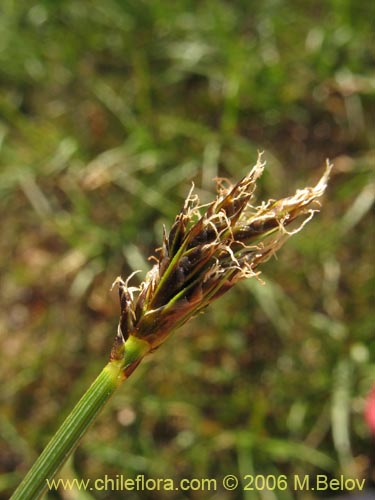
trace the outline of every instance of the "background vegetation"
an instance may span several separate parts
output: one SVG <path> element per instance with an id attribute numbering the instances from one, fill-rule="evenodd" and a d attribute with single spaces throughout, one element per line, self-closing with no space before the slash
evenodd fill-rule
<path id="1" fill-rule="evenodd" d="M 126 477 L 221 478 L 227 474 L 345 474 L 374 482 L 373 441 L 363 416 L 365 398 L 375 379 L 373 292 L 373 232 L 369 212 L 373 199 L 375 91 L 373 41 L 374 3 L 369 0 L 288 1 L 105 0 L 28 1 L 3 0 L 0 9 L 0 211 L 1 215 L 0 268 L 1 415 L 0 488 L 5 499 L 70 409 L 107 360 L 118 319 L 118 297 L 108 291 L 115 276 L 150 267 L 146 259 L 160 243 L 163 222 L 170 226 L 193 180 L 203 201 L 212 196 L 215 175 L 239 179 L 256 160 L 257 150 L 265 150 L 268 167 L 257 193 L 260 199 L 285 195 L 318 179 L 328 156 L 336 166 L 321 213 L 264 268 L 265 287 L 255 280 L 240 284 L 204 315 L 188 324 L 143 364 L 110 403 L 62 473 L 66 477 L 96 478 L 121 474 Z M 217 500 L 266 498 L 266 493 L 217 491 L 210 496 Z M 76 492 L 74 498 L 113 499 L 125 497 L 123 492 Z M 286 491 L 267 498 L 309 498 L 313 493 Z M 208 499 L 207 492 L 175 493 L 168 498 Z M 128 493 L 125 498 L 165 498 L 163 492 Z M 62 491 L 47 498 L 69 498 Z"/>

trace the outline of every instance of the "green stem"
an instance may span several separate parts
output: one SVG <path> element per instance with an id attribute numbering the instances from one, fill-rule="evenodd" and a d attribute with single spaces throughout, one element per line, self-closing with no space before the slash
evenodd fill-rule
<path id="1" fill-rule="evenodd" d="M 51 480 L 70 455 L 92 422 L 114 392 L 125 379 L 122 368 L 122 363 L 118 361 L 112 361 L 106 365 L 99 375 L 80 400 L 61 426 L 11 497 L 12 500 L 34 500 L 39 498 L 48 487 L 47 480 Z"/>
<path id="2" fill-rule="evenodd" d="M 68 416 L 11 497 L 11 500 L 38 500 L 48 487 L 48 482 L 52 479 L 65 462 L 76 447 L 90 425 L 114 392 L 134 370 L 150 349 L 148 342 L 131 335 L 123 345 L 117 347 L 112 351 L 120 356 L 116 359 L 112 357 L 111 361 L 107 364 Z"/>

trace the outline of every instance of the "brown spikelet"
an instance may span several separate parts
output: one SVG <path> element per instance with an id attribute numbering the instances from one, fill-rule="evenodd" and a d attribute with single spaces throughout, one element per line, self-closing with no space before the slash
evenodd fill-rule
<path id="1" fill-rule="evenodd" d="M 299 190 L 292 196 L 278 200 L 271 200 L 255 207 L 250 204 L 258 179 L 263 172 L 264 166 L 259 155 L 257 163 L 246 177 L 233 186 L 226 186 L 224 179 L 217 179 L 218 194 L 215 200 L 207 206 L 200 206 L 199 201 L 192 188 L 181 211 L 176 217 L 168 235 L 164 227 L 163 241 L 155 264 L 139 287 L 129 286 L 130 277 L 125 281 L 118 277 L 115 282 L 119 288 L 121 312 L 117 338 L 112 353 L 112 358 L 121 355 L 121 346 L 130 336 L 147 341 L 151 351 L 158 347 L 172 331 L 204 309 L 214 300 L 231 288 L 238 280 L 259 275 L 259 265 L 269 259 L 282 245 L 289 236 L 301 230 L 318 210 L 318 199 L 325 191 L 331 167 L 329 163 L 324 174 L 315 187 L 309 187 Z M 293 230 L 287 228 L 293 224 Z"/>

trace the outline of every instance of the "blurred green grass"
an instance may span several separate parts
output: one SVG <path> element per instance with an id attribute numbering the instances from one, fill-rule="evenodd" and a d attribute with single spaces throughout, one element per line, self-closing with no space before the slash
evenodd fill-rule
<path id="1" fill-rule="evenodd" d="M 258 150 L 265 150 L 268 167 L 257 192 L 259 199 L 280 196 L 316 181 L 328 156 L 336 165 L 321 213 L 264 268 L 265 287 L 254 280 L 242 284 L 202 316 L 187 325 L 136 371 L 125 388 L 115 396 L 80 447 L 63 474 L 87 478 L 144 473 L 147 477 L 222 477 L 227 474 L 345 474 L 374 481 L 373 443 L 363 418 L 364 400 L 375 379 L 374 302 L 374 228 L 370 213 L 374 195 L 375 92 L 372 49 L 374 4 L 369 1 L 291 2 L 159 1 L 33 1 L 26 4 L 5 0 L 0 7 L 0 204 L 1 216 L 0 265 L 1 419 L 0 488 L 5 498 L 107 359 L 119 314 L 117 296 L 108 292 L 115 276 L 150 267 L 146 259 L 161 242 L 162 223 L 170 226 L 193 180 L 202 200 L 210 199 L 215 175 L 237 179 L 255 162 Z M 263 499 L 262 494 L 220 492 L 211 498 Z M 88 498 L 122 498 L 122 492 L 92 492 Z M 307 493 L 286 491 L 275 498 L 308 498 Z M 208 498 L 205 492 L 188 492 L 170 498 Z M 163 498 L 163 492 L 142 493 L 142 498 Z M 139 498 L 138 493 L 127 493 L 128 498 Z"/>

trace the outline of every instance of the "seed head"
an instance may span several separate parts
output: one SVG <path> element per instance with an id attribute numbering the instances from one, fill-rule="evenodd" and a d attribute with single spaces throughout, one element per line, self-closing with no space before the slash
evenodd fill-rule
<path id="1" fill-rule="evenodd" d="M 217 198 L 208 205 L 200 205 L 198 198 L 191 189 L 181 211 L 176 217 L 169 234 L 164 227 L 162 247 L 157 250 L 156 262 L 139 287 L 129 285 L 132 275 L 125 281 L 119 276 L 114 283 L 119 289 L 121 313 L 116 340 L 112 352 L 112 358 L 119 359 L 125 355 L 127 341 L 135 338 L 143 341 L 150 352 L 160 346 L 171 332 L 202 311 L 212 302 L 242 279 L 260 276 L 259 266 L 270 258 L 282 245 L 289 236 L 301 230 L 318 210 L 319 204 L 317 200 L 325 191 L 331 167 L 328 161 L 326 171 L 315 187 L 300 189 L 292 196 L 278 200 L 270 200 L 254 207 L 251 203 L 257 180 L 261 175 L 265 167 L 260 154 L 257 162 L 249 174 L 233 186 L 224 179 L 217 179 Z"/>

